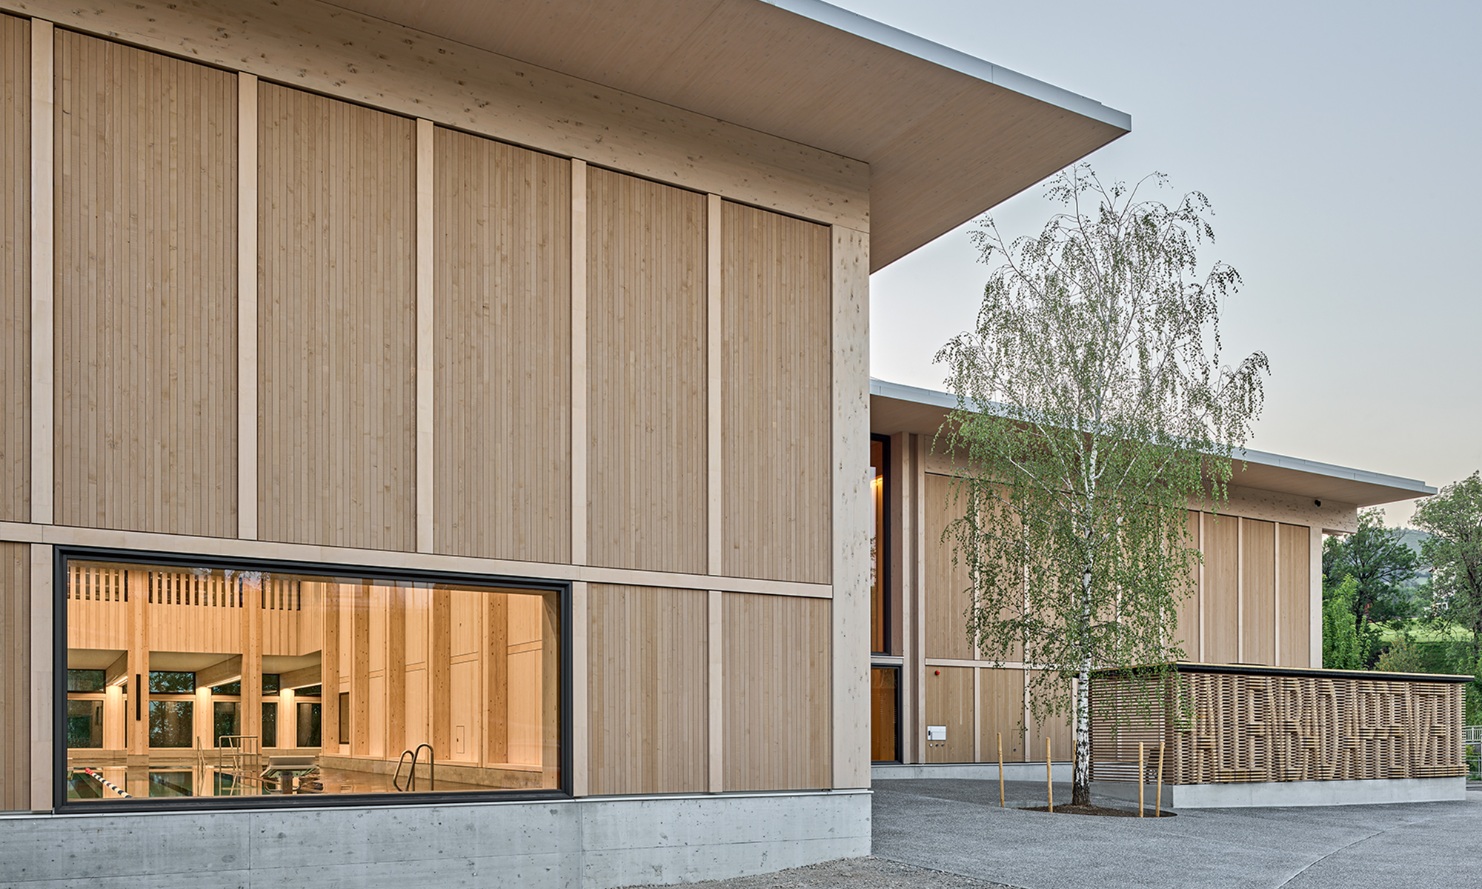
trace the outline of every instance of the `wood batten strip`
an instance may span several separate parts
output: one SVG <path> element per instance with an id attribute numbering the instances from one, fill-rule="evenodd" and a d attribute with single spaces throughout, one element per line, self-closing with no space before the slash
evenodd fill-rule
<path id="1" fill-rule="evenodd" d="M 30 231 L 30 293 L 31 351 L 30 374 L 31 441 L 30 452 L 31 476 L 30 521 L 47 525 L 53 521 L 54 498 L 55 280 L 54 252 L 55 220 L 54 143 L 55 139 L 54 28 L 51 22 L 35 19 L 31 20 L 30 147 L 31 226 Z"/>
<path id="2" fill-rule="evenodd" d="M 28 520 L 32 483 L 30 460 L 30 305 L 31 261 L 30 124 L 32 100 L 29 87 L 31 72 L 30 21 L 19 17 L 0 14 L 0 179 L 8 184 L 0 193 L 0 399 L 7 407 L 7 422 L 0 425 L 0 519 L 19 521 Z M 0 786 L 0 808 L 4 808 L 4 788 Z M 0 767 L 0 784 L 5 781 Z"/>
<path id="3" fill-rule="evenodd" d="M 1244 558 L 1246 521 L 1242 518 L 1236 518 L 1236 555 L 1235 559 L 1236 581 L 1236 618 L 1235 622 L 1237 662 L 1246 662 L 1246 651 L 1244 627 L 1246 606 L 1245 601 L 1245 571 Z"/>
<path id="4" fill-rule="evenodd" d="M 41 545 L 29 547 L 30 563 L 30 687 L 29 691 L 30 719 L 30 809 L 38 812 L 52 810 L 55 789 L 53 776 L 54 732 L 53 726 L 54 650 L 53 547 Z"/>
<path id="5" fill-rule="evenodd" d="M 571 711 L 572 723 L 569 736 L 572 743 L 572 768 L 571 784 L 573 797 L 590 796 L 589 687 L 589 643 L 588 634 L 590 607 L 589 585 L 583 581 L 571 584 L 571 609 L 572 623 L 570 639 L 571 653 Z"/>
<path id="6" fill-rule="evenodd" d="M 724 415 L 722 408 L 723 388 L 722 369 L 723 365 L 722 250 L 722 198 L 714 193 L 707 196 L 706 243 L 707 341 L 707 449 L 708 471 L 707 485 L 708 555 L 708 572 L 713 575 L 722 573 L 724 517 L 723 436 Z"/>
<path id="7" fill-rule="evenodd" d="M 573 565 L 588 564 L 589 521 L 588 516 L 588 430 L 587 263 L 588 251 L 587 164 L 574 158 L 571 162 L 571 314 L 571 451 L 570 460 L 571 482 L 571 535 L 570 560 Z"/>
<path id="8" fill-rule="evenodd" d="M 708 711 L 708 788 L 711 793 L 724 792 L 724 657 L 723 592 L 711 589 L 708 593 L 707 638 L 708 675 L 707 689 Z"/>
<path id="9" fill-rule="evenodd" d="M 868 456 L 870 451 L 868 335 L 869 301 L 869 239 L 866 233 L 837 226 L 832 227 L 832 434 L 833 460 L 832 581 L 835 593 L 832 604 L 832 707 L 835 726 L 867 726 L 870 718 L 868 552 L 871 518 Z M 869 733 L 862 731 L 836 731 L 833 735 L 833 788 L 869 787 L 870 781 Z"/>
<path id="10" fill-rule="evenodd" d="M 415 228 L 416 408 L 415 496 L 416 500 L 416 547 L 418 552 L 432 552 L 434 548 L 434 491 L 433 468 L 435 422 L 433 341 L 434 337 L 434 126 L 430 120 L 418 119 L 416 123 L 416 219 Z"/>
<path id="11" fill-rule="evenodd" d="M 238 252 L 237 269 L 238 426 L 237 457 L 238 485 L 238 537 L 254 541 L 258 532 L 258 301 L 258 78 L 252 74 L 238 74 L 238 180 L 237 217 Z"/>
<path id="12" fill-rule="evenodd" d="M 32 724 L 30 690 L 32 686 L 30 648 L 34 630 L 30 589 L 31 567 L 26 545 L 0 542 L 0 748 L 8 752 L 0 759 L 0 812 L 31 809 L 30 735 Z"/>

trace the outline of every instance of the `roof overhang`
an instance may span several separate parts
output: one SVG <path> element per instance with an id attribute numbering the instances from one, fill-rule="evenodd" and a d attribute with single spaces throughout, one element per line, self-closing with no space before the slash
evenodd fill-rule
<path id="1" fill-rule="evenodd" d="M 1349 468 L 1254 450 L 1246 450 L 1239 453 L 1233 483 L 1242 487 L 1350 504 L 1361 508 L 1432 495 L 1437 489 L 1418 480 Z M 878 434 L 908 433 L 934 435 L 958 402 L 953 394 L 871 379 L 871 431 Z"/>
<path id="2" fill-rule="evenodd" d="M 871 168 L 870 214 L 872 269 L 876 271 L 1131 130 L 1131 116 L 1083 97 L 815 0 L 592 0 L 580 3 L 526 0 L 332 0 L 340 7 L 867 163 Z"/>

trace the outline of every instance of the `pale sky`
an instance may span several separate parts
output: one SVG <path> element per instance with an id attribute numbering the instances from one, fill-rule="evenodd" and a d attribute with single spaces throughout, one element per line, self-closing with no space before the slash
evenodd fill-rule
<path id="1" fill-rule="evenodd" d="M 1104 179 L 1136 179 L 1155 169 L 1171 176 L 1170 196 L 1200 189 L 1212 200 L 1217 243 L 1202 255 L 1234 264 L 1246 284 L 1222 311 L 1227 363 L 1259 348 L 1271 359 L 1265 405 L 1251 448 L 1412 478 L 1440 487 L 1482 467 L 1482 285 L 1476 256 L 1482 251 L 1482 75 L 1475 44 L 1482 35 L 1482 2 L 1248 2 L 1219 5 L 1187 2 L 1002 2 L 990 0 L 830 0 L 843 8 L 1083 95 L 1133 115 L 1132 132 L 1088 158 Z M 872 375 L 887 380 L 941 390 L 944 373 L 931 359 L 944 341 L 972 324 L 986 275 L 964 227 L 898 261 L 872 278 Z M 1006 235 L 1035 233 L 1049 210 L 1037 185 L 993 211 Z M 1407 522 L 1413 501 L 1388 506 L 1389 524 Z"/>

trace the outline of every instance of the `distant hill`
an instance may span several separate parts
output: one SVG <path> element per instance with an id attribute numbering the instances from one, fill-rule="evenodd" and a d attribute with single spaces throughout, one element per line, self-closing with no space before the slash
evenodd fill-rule
<path id="1" fill-rule="evenodd" d="M 1413 528 L 1397 528 L 1392 529 L 1400 541 L 1415 553 L 1418 559 L 1421 554 L 1421 543 L 1433 536 L 1428 532 Z M 1423 563 L 1419 564 L 1416 576 L 1410 586 L 1426 582 L 1430 579 L 1431 568 Z"/>

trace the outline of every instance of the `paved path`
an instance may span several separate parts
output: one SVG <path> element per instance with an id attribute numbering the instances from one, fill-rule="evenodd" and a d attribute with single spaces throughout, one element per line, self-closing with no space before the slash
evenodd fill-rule
<path id="1" fill-rule="evenodd" d="M 1326 808 L 1187 810 L 1170 819 L 1086 817 L 1023 811 L 1013 806 L 1043 805 L 1043 784 L 1009 782 L 1010 808 L 999 809 L 996 782 L 953 780 L 889 780 L 874 785 L 874 853 L 877 858 L 1024 889 L 1060 889 L 1066 887 L 1145 887 L 1149 889 L 1186 889 L 1205 886 L 1225 889 L 1390 889 L 1413 886 L 1482 886 L 1482 793 L 1470 791 L 1466 802 Z M 1057 800 L 1068 799 L 1068 788 L 1057 787 Z"/>

